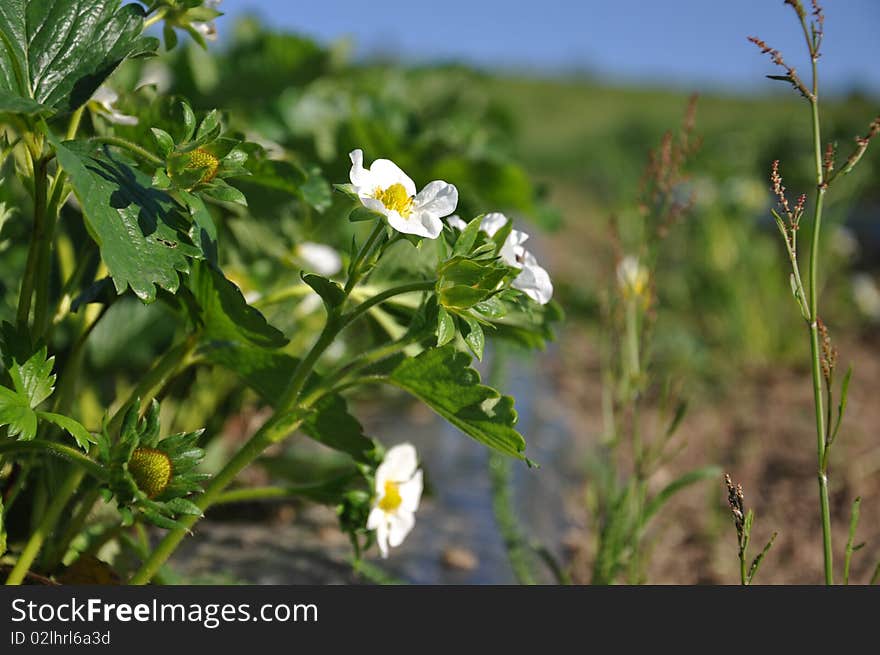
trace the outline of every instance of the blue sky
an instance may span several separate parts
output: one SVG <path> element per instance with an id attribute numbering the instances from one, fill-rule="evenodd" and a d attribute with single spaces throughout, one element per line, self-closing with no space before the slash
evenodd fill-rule
<path id="1" fill-rule="evenodd" d="M 353 41 L 357 55 L 392 54 L 410 61 L 460 61 L 487 67 L 523 68 L 552 73 L 577 69 L 624 82 L 736 90 L 773 88 L 762 75 L 776 71 L 745 37 L 754 33 L 785 53 L 786 59 L 805 74 L 809 64 L 803 56 L 803 37 L 793 11 L 780 0 L 529 0 L 448 0 L 434 1 L 370 0 L 224 0 L 220 8 L 227 13 L 217 25 L 222 33 L 225 22 L 244 12 L 256 13 L 271 25 L 297 30 L 328 43 L 346 37 Z M 857 86 L 880 95 L 880 0 L 825 0 L 826 33 L 822 74 L 836 92 Z"/>

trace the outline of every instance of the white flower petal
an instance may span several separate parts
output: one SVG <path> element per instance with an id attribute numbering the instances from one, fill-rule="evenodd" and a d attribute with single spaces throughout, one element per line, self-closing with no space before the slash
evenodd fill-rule
<path id="1" fill-rule="evenodd" d="M 360 148 L 350 152 L 349 156 L 352 163 L 350 171 L 350 180 L 360 194 L 361 189 L 370 189 L 370 193 L 374 187 L 370 171 L 363 167 L 363 152 Z"/>
<path id="2" fill-rule="evenodd" d="M 118 99 L 118 94 L 111 88 L 105 85 L 100 85 L 92 95 L 91 100 L 101 105 L 109 111 L 111 107 Z"/>
<path id="3" fill-rule="evenodd" d="M 335 274 L 341 269 L 342 263 L 341 257 L 334 249 L 327 245 L 310 242 L 304 242 L 297 246 L 296 253 L 310 269 L 324 276 L 329 276 Z"/>
<path id="4" fill-rule="evenodd" d="M 425 237 L 433 239 L 437 238 L 442 231 L 443 227 L 442 221 L 438 218 L 429 214 L 421 212 L 415 212 L 404 218 L 397 211 L 386 209 L 382 212 L 386 215 L 389 225 L 399 232 L 406 234 L 411 234 Z"/>
<path id="5" fill-rule="evenodd" d="M 458 200 L 458 192 L 456 187 L 443 181 L 436 180 L 429 183 L 415 197 L 413 203 L 414 212 L 425 212 L 441 218 L 450 214 L 455 210 Z"/>
<path id="6" fill-rule="evenodd" d="M 369 514 L 366 526 L 367 530 L 376 530 L 380 525 L 386 521 L 386 516 L 384 511 L 378 507 L 374 507 Z"/>
<path id="7" fill-rule="evenodd" d="M 410 512 L 399 509 L 396 513 L 388 515 L 388 525 L 389 529 L 388 536 L 388 544 L 392 547 L 399 547 L 414 526 L 415 520 L 414 514 Z"/>
<path id="8" fill-rule="evenodd" d="M 376 539 L 382 558 L 387 558 L 388 554 L 389 528 L 388 523 L 383 515 L 383 520 L 378 525 L 376 529 Z"/>
<path id="9" fill-rule="evenodd" d="M 487 233 L 491 237 L 495 235 L 508 221 L 507 217 L 503 214 L 499 212 L 492 212 L 485 215 L 481 223 L 481 230 Z"/>
<path id="10" fill-rule="evenodd" d="M 459 230 L 463 230 L 467 227 L 467 223 L 456 214 L 446 217 L 447 224 L 452 227 Z"/>
<path id="11" fill-rule="evenodd" d="M 513 281 L 512 285 L 540 304 L 545 304 L 549 302 L 553 293 L 553 286 L 549 275 L 545 269 L 538 265 L 536 260 L 531 253 L 524 251 L 521 273 Z"/>
<path id="12" fill-rule="evenodd" d="M 395 163 L 387 159 L 376 159 L 370 167 L 370 173 L 374 187 L 373 192 L 377 188 L 384 190 L 396 184 L 401 184 L 406 191 L 408 196 L 416 196 L 416 190 L 415 184 L 410 177 L 405 174 Z"/>
<path id="13" fill-rule="evenodd" d="M 412 513 L 416 512 L 419 506 L 420 500 L 423 490 L 423 474 L 421 470 L 418 470 L 409 481 L 400 484 L 398 489 L 401 499 L 401 508 Z"/>
<path id="14" fill-rule="evenodd" d="M 442 232 L 443 228 L 443 223 L 440 218 L 428 212 L 420 211 L 413 211 L 406 219 L 402 219 L 406 224 L 399 227 L 396 225 L 392 224 L 398 231 L 425 237 L 432 239 L 436 239 Z"/>
<path id="15" fill-rule="evenodd" d="M 376 475 L 377 483 L 380 478 L 400 483 L 410 480 L 416 472 L 417 468 L 417 454 L 415 449 L 410 443 L 404 443 L 395 446 L 387 451 L 383 460 L 382 464 L 378 467 Z M 384 493 L 384 483 L 382 486 Z"/>
<path id="16" fill-rule="evenodd" d="M 500 250 L 499 255 L 506 264 L 513 267 L 522 268 L 521 260 L 524 255 L 525 251 L 521 244 L 525 242 L 529 237 L 526 233 L 516 230 L 511 230 Z"/>
<path id="17" fill-rule="evenodd" d="M 135 125 L 139 122 L 137 117 L 124 114 L 114 109 L 108 113 L 109 120 L 113 123 L 121 125 Z"/>

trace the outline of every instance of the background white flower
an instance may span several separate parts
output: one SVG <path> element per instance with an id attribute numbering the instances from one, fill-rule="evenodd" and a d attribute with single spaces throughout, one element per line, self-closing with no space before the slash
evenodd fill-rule
<path id="1" fill-rule="evenodd" d="M 640 263 L 637 257 L 630 255 L 626 255 L 619 263 L 617 267 L 616 274 L 619 287 L 625 296 L 642 296 L 647 291 L 649 280 L 649 272 Z"/>
<path id="2" fill-rule="evenodd" d="M 447 224 L 453 228 L 460 230 L 464 230 L 467 226 L 467 223 L 456 214 L 454 214 L 446 218 Z"/>
<path id="3" fill-rule="evenodd" d="M 138 118 L 134 116 L 124 114 L 118 111 L 113 105 L 119 100 L 118 94 L 112 89 L 105 85 L 101 85 L 93 94 L 89 102 L 92 109 L 104 116 L 112 123 L 123 125 L 134 125 L 138 123 Z"/>
<path id="4" fill-rule="evenodd" d="M 199 32 L 205 39 L 213 41 L 217 39 L 217 34 L 216 25 L 214 20 L 208 21 L 195 21 L 191 24 L 193 28 Z M 219 10 L 219 6 L 222 0 L 205 0 L 203 7 L 209 9 Z"/>
<path id="5" fill-rule="evenodd" d="M 416 450 L 411 444 L 405 443 L 390 448 L 376 472 L 375 483 L 376 500 L 367 521 L 367 530 L 376 530 L 376 539 L 383 558 L 387 557 L 389 547 L 398 547 L 414 526 L 415 519 L 414 515 L 418 508 L 423 488 L 422 472 L 418 467 Z"/>
<path id="6" fill-rule="evenodd" d="M 547 304 L 553 296 L 553 286 L 548 272 L 538 264 L 536 259 L 531 252 L 527 251 L 522 245 L 529 237 L 527 233 L 517 230 L 511 230 L 500 250 L 499 254 L 503 261 L 510 266 L 521 268 L 521 273 L 512 281 L 512 286 L 521 291 L 540 304 Z M 493 212 L 486 215 L 481 223 L 481 230 L 485 231 L 491 238 L 510 220 L 501 212 Z"/>
<path id="7" fill-rule="evenodd" d="M 342 266 L 342 261 L 340 256 L 335 249 L 327 245 L 311 242 L 304 242 L 297 245 L 295 249 L 295 254 L 302 262 L 308 270 L 323 276 L 330 276 L 340 271 Z"/>
<path id="8" fill-rule="evenodd" d="M 363 167 L 363 151 L 358 149 L 350 153 L 351 162 L 350 180 L 365 207 L 385 215 L 390 225 L 399 232 L 436 239 L 442 231 L 444 225 L 440 219 L 454 212 L 458 201 L 458 192 L 455 186 L 442 181 L 432 181 L 417 193 L 414 182 L 392 161 L 385 159 L 376 159 L 368 169 Z"/>

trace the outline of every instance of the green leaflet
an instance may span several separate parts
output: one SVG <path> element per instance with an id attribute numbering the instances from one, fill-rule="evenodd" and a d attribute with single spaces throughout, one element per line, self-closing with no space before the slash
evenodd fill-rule
<path id="1" fill-rule="evenodd" d="M 239 288 L 230 281 L 218 270 L 204 262 L 198 262 L 194 266 L 187 284 L 192 302 L 187 304 L 192 320 L 201 326 L 200 354 L 213 363 L 231 370 L 273 407 L 286 386 L 298 360 L 277 350 L 288 342 L 287 338 L 268 322 L 258 310 L 248 305 Z"/>
<path id="2" fill-rule="evenodd" d="M 371 455 L 374 449 L 374 443 L 363 434 L 363 429 L 358 420 L 348 413 L 347 403 L 343 397 L 337 394 L 329 394 L 316 403 L 312 411 L 305 420 L 302 427 L 303 431 L 317 441 L 329 447 L 346 453 L 359 462 L 370 463 L 373 459 Z"/>
<path id="3" fill-rule="evenodd" d="M 90 442 L 95 440 L 90 433 L 77 421 L 66 416 L 35 410 L 53 393 L 56 376 L 52 372 L 55 357 L 48 357 L 46 346 L 35 352 L 21 363 L 15 358 L 7 358 L 9 376 L 12 380 L 14 389 L 0 387 L 0 426 L 6 425 L 9 437 L 30 440 L 36 437 L 39 418 L 55 424 L 73 436 L 77 443 L 83 450 L 87 450 Z"/>
<path id="4" fill-rule="evenodd" d="M 156 285 L 174 293 L 180 285 L 178 271 L 188 272 L 191 258 L 202 258 L 203 254 L 189 236 L 190 226 L 184 209 L 168 195 L 151 187 L 150 178 L 135 168 L 124 158 L 106 149 L 95 151 L 90 144 L 72 141 L 62 144 L 50 132 L 49 137 L 60 164 L 65 170 L 82 209 L 89 232 L 98 245 L 119 294 L 123 293 L 128 286 L 145 303 L 156 299 Z"/>
<path id="5" fill-rule="evenodd" d="M 313 274 L 300 274 L 303 281 L 311 287 L 322 299 L 328 311 L 340 306 L 344 303 L 347 297 L 342 288 L 339 284 L 322 276 Z"/>
<path id="6" fill-rule="evenodd" d="M 140 55 L 155 49 L 159 43 L 154 39 L 140 36 L 143 25 L 143 8 L 133 3 L 120 8 L 120 0 L 4 0 L 0 5 L 0 110 L 32 114 L 44 108 L 66 112 L 73 110 L 84 104 L 97 88 L 126 57 Z M 12 97 L 17 97 L 20 101 L 16 110 Z"/>
<path id="7" fill-rule="evenodd" d="M 8 372 L 13 384 L 14 389 L 0 387 L 0 425 L 7 425 L 9 437 L 18 437 L 23 440 L 31 440 L 36 436 L 37 426 L 37 414 L 34 410 L 51 395 L 54 389 L 55 376 L 52 372 L 54 357 L 47 357 L 47 349 L 43 347 L 23 361 L 12 360 L 8 362 Z"/>
<path id="8" fill-rule="evenodd" d="M 205 262 L 195 262 L 188 281 L 188 285 L 198 304 L 198 321 L 202 326 L 203 340 L 207 342 L 216 341 L 226 341 L 244 343 L 264 348 L 278 348 L 289 342 L 282 332 L 270 325 L 258 310 L 248 305 L 239 288 L 225 277 L 221 272 Z"/>
<path id="9" fill-rule="evenodd" d="M 451 344 L 440 348 L 428 350 L 416 357 L 404 360 L 389 376 L 388 382 L 418 397 L 448 421 L 472 438 L 489 447 L 511 456 L 524 459 L 525 439 L 514 429 L 517 419 L 512 397 L 502 395 L 491 387 L 480 384 L 479 373 L 469 366 L 471 359 L 467 354 L 456 350 Z"/>

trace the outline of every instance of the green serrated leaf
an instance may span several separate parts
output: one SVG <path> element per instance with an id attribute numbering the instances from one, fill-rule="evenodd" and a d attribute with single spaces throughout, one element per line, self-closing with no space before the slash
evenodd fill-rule
<path id="1" fill-rule="evenodd" d="M 513 398 L 509 396 L 503 396 L 496 390 L 480 383 L 479 373 L 469 366 L 471 359 L 467 354 L 456 350 L 451 344 L 440 348 L 430 349 L 416 357 L 406 359 L 392 372 L 387 381 L 419 398 L 453 425 L 469 436 L 489 447 L 524 460 L 525 440 L 514 428 L 517 418 Z"/>
<path id="2" fill-rule="evenodd" d="M 0 426 L 7 426 L 8 434 L 10 438 L 18 437 L 23 440 L 31 440 L 36 436 L 37 426 L 37 419 L 36 414 L 30 407 L 25 397 L 4 387 L 0 387 Z"/>
<path id="3" fill-rule="evenodd" d="M 29 357 L 23 362 L 14 361 L 8 371 L 16 391 L 26 399 L 28 406 L 34 409 L 38 406 L 52 394 L 56 377 L 52 372 L 54 364 L 54 357 L 48 357 L 47 348 L 43 347 Z"/>
<path id="4" fill-rule="evenodd" d="M 359 462 L 368 463 L 372 461 L 371 454 L 375 447 L 373 441 L 363 434 L 363 428 L 357 419 L 350 414 L 345 399 L 338 394 L 329 394 L 317 402 L 301 427 L 304 432 L 317 441 L 329 447 L 346 453 Z"/>
<path id="5" fill-rule="evenodd" d="M 300 274 L 303 281 L 317 293 L 322 299 L 328 310 L 334 309 L 342 305 L 346 299 L 346 295 L 341 286 L 337 283 L 319 275 L 311 274 Z"/>
<path id="6" fill-rule="evenodd" d="M 90 443 L 96 443 L 97 439 L 81 424 L 77 421 L 69 417 L 49 412 L 38 412 L 37 416 L 42 419 L 46 420 L 60 427 L 74 438 L 79 446 L 85 451 L 89 451 Z"/>
<path id="7" fill-rule="evenodd" d="M 0 387 L 0 426 L 8 426 L 7 431 L 10 438 L 18 437 L 23 440 L 30 440 L 35 438 L 37 430 L 37 414 L 34 410 L 51 395 L 54 389 L 55 376 L 52 372 L 55 357 L 48 357 L 44 346 L 26 358 L 20 352 L 3 352 L 8 367 L 7 371 L 12 381 L 14 389 Z M 8 327 L 4 325 L 4 350 L 14 349 L 15 344 L 10 344 L 9 340 L 12 335 Z"/>
<path id="8" fill-rule="evenodd" d="M 206 262 L 196 262 L 193 266 L 187 284 L 195 299 L 198 313 L 195 319 L 202 327 L 201 333 L 203 342 L 224 342 L 242 343 L 264 348 L 278 348 L 286 344 L 288 340 L 283 333 L 268 323 L 264 316 L 256 309 L 248 305 L 240 289 L 218 270 Z"/>
<path id="9" fill-rule="evenodd" d="M 0 61 L 0 91 L 64 112 L 72 111 L 86 102 L 100 85 L 126 57 L 141 54 L 156 48 L 156 39 L 142 37 L 144 9 L 135 3 L 120 7 L 120 0 L 4 0 L 0 5 Z"/>
<path id="10" fill-rule="evenodd" d="M 55 149 L 59 163 L 64 168 L 83 211 L 89 232 L 100 248 L 101 255 L 113 279 L 117 292 L 122 294 L 129 286 L 143 302 L 155 301 L 157 285 L 173 293 L 177 291 L 180 282 L 178 272 L 188 272 L 192 259 L 200 259 L 203 255 L 187 234 L 190 227 L 186 210 L 166 194 L 151 187 L 151 180 L 122 157 L 105 150 L 96 152 L 91 145 L 68 141 L 63 145 L 50 133 L 49 139 Z"/>

